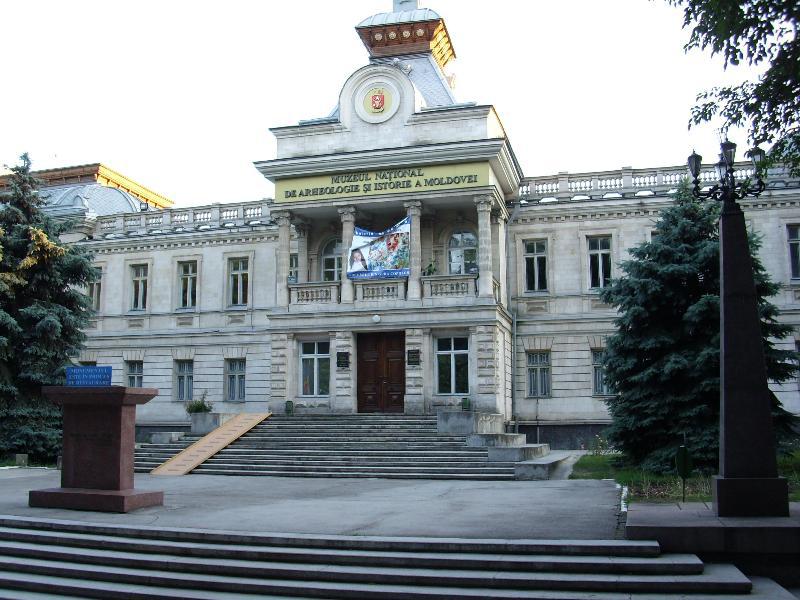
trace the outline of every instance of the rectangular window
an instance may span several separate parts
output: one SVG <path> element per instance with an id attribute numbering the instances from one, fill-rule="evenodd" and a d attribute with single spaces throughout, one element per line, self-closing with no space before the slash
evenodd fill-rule
<path id="1" fill-rule="evenodd" d="M 298 253 L 291 253 L 289 257 L 289 264 L 288 283 L 298 283 L 298 270 L 299 272 L 298 263 Z"/>
<path id="2" fill-rule="evenodd" d="M 793 279 L 800 278 L 800 225 L 790 225 L 788 228 L 788 232 L 789 250 L 791 270 L 791 276 Z"/>
<path id="3" fill-rule="evenodd" d="M 97 313 L 100 309 L 102 277 L 102 268 L 97 267 L 98 277 L 96 281 L 89 284 L 88 293 L 91 303 L 91 308 Z"/>
<path id="4" fill-rule="evenodd" d="M 248 267 L 249 260 L 246 258 L 233 258 L 229 260 L 229 304 L 232 306 L 246 306 L 248 303 L 248 282 L 249 276 Z"/>
<path id="5" fill-rule="evenodd" d="M 593 378 L 593 395 L 605 396 L 609 395 L 613 395 L 613 392 L 607 384 L 605 378 L 603 363 L 603 350 L 592 350 Z"/>
<path id="6" fill-rule="evenodd" d="M 132 310 L 146 310 L 147 305 L 148 283 L 148 265 L 144 264 L 140 265 L 131 265 L 132 289 Z"/>
<path id="7" fill-rule="evenodd" d="M 550 356 L 549 352 L 528 352 L 527 357 L 528 385 L 528 397 L 546 397 L 550 396 Z"/>
<path id="8" fill-rule="evenodd" d="M 611 236 L 604 237 L 588 237 L 589 268 L 590 288 L 596 289 L 605 287 L 609 285 L 611 274 Z"/>
<path id="9" fill-rule="evenodd" d="M 246 359 L 231 359 L 225 361 L 225 396 L 228 402 L 244 402 L 246 398 L 245 376 L 246 370 Z"/>
<path id="10" fill-rule="evenodd" d="M 176 397 L 178 401 L 189 401 L 193 399 L 193 360 L 180 360 L 175 362 L 176 382 Z"/>
<path id="11" fill-rule="evenodd" d="M 301 395 L 308 396 L 329 396 L 330 374 L 330 342 L 301 342 Z"/>
<path id="12" fill-rule="evenodd" d="M 547 291 L 547 244 L 546 240 L 537 240 L 535 241 L 525 241 L 525 248 L 526 291 Z"/>
<path id="13" fill-rule="evenodd" d="M 127 380 L 127 387 L 135 387 L 139 388 L 143 387 L 143 361 L 126 361 L 125 365 Z"/>
<path id="14" fill-rule="evenodd" d="M 196 306 L 197 296 L 197 261 L 178 262 L 179 292 L 179 302 L 178 304 L 180 308 L 192 308 Z"/>
<path id="15" fill-rule="evenodd" d="M 436 339 L 437 393 L 442 394 L 465 394 L 469 392 L 469 349 L 467 337 L 448 337 Z"/>

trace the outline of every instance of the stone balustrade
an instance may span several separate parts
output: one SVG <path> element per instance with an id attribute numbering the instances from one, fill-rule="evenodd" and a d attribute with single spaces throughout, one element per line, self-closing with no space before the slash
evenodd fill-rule
<path id="1" fill-rule="evenodd" d="M 289 284 L 290 296 L 290 300 L 291 304 L 335 304 L 339 302 L 339 296 L 340 282 L 335 282 L 326 281 L 320 282 Z"/>
<path id="2" fill-rule="evenodd" d="M 429 298 L 458 297 L 473 296 L 477 295 L 477 274 L 468 274 L 466 275 L 443 275 L 423 276 L 421 279 L 423 286 L 423 296 Z"/>
<path id="3" fill-rule="evenodd" d="M 520 183 L 519 194 L 520 199 L 543 200 L 579 199 L 663 194 L 675 189 L 683 178 L 688 177 L 688 168 L 684 166 L 637 169 L 625 167 L 617 171 L 609 171 L 582 173 L 560 173 L 556 175 L 526 178 Z M 769 171 L 767 182 L 768 187 L 785 187 L 789 176 L 785 168 L 776 168 Z M 717 179 L 713 165 L 705 165 L 701 171 L 699 179 L 703 185 L 713 185 Z M 740 179 L 754 176 L 754 171 L 750 162 L 741 162 L 735 164 L 735 176 Z"/>
<path id="4" fill-rule="evenodd" d="M 403 300 L 406 298 L 406 293 L 407 279 L 401 279 L 371 280 L 354 280 L 356 295 L 356 301 L 370 301 Z"/>
<path id="5" fill-rule="evenodd" d="M 109 237 L 125 235 L 159 234 L 197 230 L 202 231 L 219 228 L 228 228 L 244 226 L 256 226 L 272 223 L 268 217 L 269 212 L 264 201 L 237 203 L 186 208 L 175 208 L 160 210 L 150 210 L 139 213 L 98 217 L 96 226 L 99 235 Z"/>

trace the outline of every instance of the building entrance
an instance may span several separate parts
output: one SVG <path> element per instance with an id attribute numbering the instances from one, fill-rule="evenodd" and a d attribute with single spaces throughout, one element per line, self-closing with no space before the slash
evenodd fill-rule
<path id="1" fill-rule="evenodd" d="M 404 409 L 405 379 L 405 363 L 404 359 L 405 341 L 405 332 L 363 333 L 357 336 L 358 362 L 357 391 L 358 413 L 383 412 L 403 413 Z"/>

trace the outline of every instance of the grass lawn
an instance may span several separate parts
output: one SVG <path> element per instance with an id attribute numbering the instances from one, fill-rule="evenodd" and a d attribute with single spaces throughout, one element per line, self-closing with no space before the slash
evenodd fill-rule
<path id="1" fill-rule="evenodd" d="M 574 466 L 570 479 L 612 479 L 628 488 L 630 502 L 676 502 L 682 500 L 682 480 L 676 475 L 664 475 L 656 474 L 639 469 L 617 467 L 613 464 L 619 455 L 612 454 L 596 455 L 584 455 Z M 791 455 L 779 459 L 779 473 L 789 480 L 790 501 L 800 501 L 800 450 Z M 697 476 L 687 480 L 686 501 L 711 501 L 711 477 Z"/>

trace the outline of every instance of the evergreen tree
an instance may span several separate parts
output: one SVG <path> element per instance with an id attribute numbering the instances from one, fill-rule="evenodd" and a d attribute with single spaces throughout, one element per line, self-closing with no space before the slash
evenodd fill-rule
<path id="1" fill-rule="evenodd" d="M 70 224 L 56 224 L 41 211 L 42 201 L 37 190 L 38 182 L 31 174 L 29 157 L 23 154 L 19 165 L 12 168 L 7 190 L 0 195 L 0 331 L 0 409 L 36 403 L 42 385 L 57 384 L 63 380 L 63 368 L 70 357 L 77 354 L 85 338 L 82 329 L 87 325 L 91 310 L 90 300 L 80 289 L 97 279 L 98 272 L 91 266 L 91 255 L 77 245 L 67 246 L 60 243 L 59 236 Z"/>
<path id="2" fill-rule="evenodd" d="M 718 203 L 695 201 L 685 181 L 678 190 L 675 205 L 663 211 L 650 240 L 630 250 L 631 259 L 620 265 L 624 275 L 601 292 L 603 301 L 617 306 L 620 314 L 615 322 L 618 331 L 609 338 L 604 357 L 605 374 L 608 382 L 618 394 L 607 401 L 613 421 L 607 433 L 611 443 L 623 452 L 632 463 L 657 472 L 665 472 L 674 469 L 675 448 L 685 441 L 698 467 L 713 472 L 718 464 L 720 369 Z M 777 382 L 789 380 L 796 372 L 796 352 L 776 348 L 774 342 L 789 335 L 792 327 L 777 322 L 778 309 L 766 299 L 779 291 L 780 285 L 772 282 L 757 256 L 759 241 L 751 235 L 750 242 L 768 377 Z M 784 410 L 772 393 L 774 423 L 778 440 L 787 440 L 792 434 L 793 416 Z"/>

